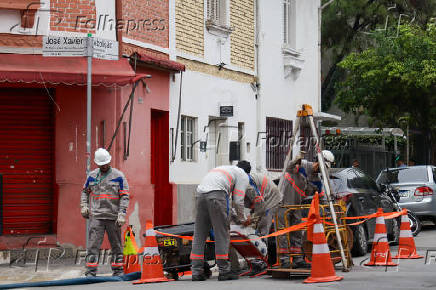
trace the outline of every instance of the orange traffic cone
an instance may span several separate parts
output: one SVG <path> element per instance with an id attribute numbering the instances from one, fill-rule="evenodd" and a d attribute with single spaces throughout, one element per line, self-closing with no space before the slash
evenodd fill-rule
<path id="1" fill-rule="evenodd" d="M 163 273 L 163 267 L 158 248 L 158 244 L 156 238 L 156 233 L 153 228 L 151 221 L 146 221 L 146 238 L 143 253 L 144 256 L 143 261 L 141 279 L 137 281 L 133 282 L 133 284 L 139 284 L 157 282 L 166 282 L 171 280 L 166 278 Z"/>
<path id="2" fill-rule="evenodd" d="M 407 210 L 405 210 L 401 217 L 400 236 L 399 241 L 398 254 L 393 259 L 416 259 L 423 258 L 423 256 L 417 255 L 416 248 L 413 236 L 410 227 L 410 222 L 408 216 Z"/>
<path id="3" fill-rule="evenodd" d="M 311 231 L 311 237 L 313 242 L 312 259 L 312 263 L 311 276 L 304 281 L 304 283 L 312 283 L 327 282 L 338 281 L 344 278 L 336 275 L 331 259 L 329 248 L 327 244 L 322 223 L 319 214 L 312 215 L 310 217 L 309 215 L 310 221 L 316 221 Z M 311 213 L 314 205 L 313 201 L 311 208 Z M 317 212 L 316 208 L 314 212 Z"/>
<path id="4" fill-rule="evenodd" d="M 373 241 L 373 248 L 371 254 L 371 258 L 369 263 L 363 264 L 366 266 L 397 266 L 398 264 L 392 262 L 386 231 L 385 220 L 383 215 L 383 209 L 379 208 L 377 213 L 379 214 L 376 219 L 376 224 L 374 236 Z"/>

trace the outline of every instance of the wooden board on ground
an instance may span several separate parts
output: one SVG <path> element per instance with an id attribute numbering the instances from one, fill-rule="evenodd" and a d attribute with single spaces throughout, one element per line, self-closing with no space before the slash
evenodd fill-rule
<path id="1" fill-rule="evenodd" d="M 295 277 L 304 278 L 310 276 L 311 270 L 307 269 L 296 269 L 281 268 L 277 269 L 267 269 L 267 275 L 271 275 L 273 279 L 274 278 L 287 278 L 287 279 Z"/>

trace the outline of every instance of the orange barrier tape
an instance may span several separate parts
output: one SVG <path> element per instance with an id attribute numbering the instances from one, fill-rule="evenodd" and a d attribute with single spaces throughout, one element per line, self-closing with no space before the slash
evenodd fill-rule
<path id="1" fill-rule="evenodd" d="M 265 238 L 278 236 L 293 231 L 297 231 L 302 229 L 309 225 L 313 225 L 313 222 L 305 222 L 295 225 L 289 227 L 270 234 L 252 239 L 236 240 L 231 240 L 231 242 L 245 242 L 257 240 Z M 176 237 L 182 239 L 193 240 L 193 236 L 183 236 L 162 232 L 155 230 L 156 233 L 166 236 Z M 207 242 L 214 242 L 216 241 L 207 240 Z"/>
<path id="2" fill-rule="evenodd" d="M 257 240 L 265 238 L 274 237 L 278 236 L 294 231 L 298 231 L 302 229 L 307 226 L 314 224 L 314 220 L 309 222 L 307 218 L 303 218 L 303 222 L 299 224 L 295 225 L 289 227 L 264 236 L 252 239 L 238 240 L 231 240 L 231 242 L 245 242 Z M 403 209 L 402 211 L 398 212 L 385 213 L 381 214 L 375 213 L 366 216 L 352 217 L 347 217 L 341 218 L 345 220 L 360 219 L 364 220 L 353 223 L 346 225 L 358 225 L 363 223 L 372 218 L 375 218 L 379 216 L 384 216 L 385 219 L 390 219 L 395 218 L 406 213 L 407 215 L 407 210 Z M 188 240 L 193 240 L 193 236 L 183 236 L 162 232 L 155 230 L 155 232 L 162 235 L 167 236 L 175 237 Z M 326 221 L 326 219 L 332 219 L 330 218 L 320 218 L 325 224 L 334 226 L 334 224 Z M 215 241 L 207 240 L 207 242 L 213 242 Z"/>

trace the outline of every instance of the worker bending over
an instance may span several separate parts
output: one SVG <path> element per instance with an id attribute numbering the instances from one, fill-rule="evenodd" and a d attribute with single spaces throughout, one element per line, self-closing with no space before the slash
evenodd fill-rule
<path id="1" fill-rule="evenodd" d="M 215 238 L 215 249 L 216 261 L 219 271 L 218 281 L 239 279 L 239 276 L 231 273 L 230 264 L 228 256 L 230 241 L 230 216 L 231 208 L 234 207 L 237 221 L 242 224 L 246 222 L 246 217 L 244 211 L 244 199 L 246 190 L 249 183 L 248 175 L 240 168 L 236 166 L 221 166 L 211 170 L 203 179 L 197 188 L 196 201 L 196 215 L 194 233 L 191 256 L 192 264 L 192 281 L 203 281 L 207 278 L 204 272 L 204 253 L 205 243 L 211 228 L 213 229 Z"/>
<path id="2" fill-rule="evenodd" d="M 273 218 L 280 203 L 283 197 L 277 186 L 266 174 L 258 173 L 251 173 L 251 164 L 246 160 L 238 162 L 237 166 L 243 169 L 249 176 L 249 186 L 247 189 L 244 201 L 245 205 L 250 211 L 249 226 L 254 229 L 255 234 L 258 236 L 265 236 L 269 234 L 271 227 Z M 251 274 L 256 274 L 264 270 L 267 265 L 261 260 L 252 261 L 253 268 Z M 232 270 L 234 272 L 239 272 L 239 265 L 236 253 L 234 249 L 231 249 L 230 254 L 231 254 Z M 265 238 L 264 242 L 267 244 Z M 268 253 L 262 253 L 265 255 Z"/>

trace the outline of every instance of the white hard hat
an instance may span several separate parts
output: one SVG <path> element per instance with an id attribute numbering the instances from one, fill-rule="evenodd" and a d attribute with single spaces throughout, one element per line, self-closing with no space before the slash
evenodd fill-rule
<path id="1" fill-rule="evenodd" d="M 335 159 L 335 158 L 332 152 L 328 150 L 323 150 L 322 153 L 322 155 L 324 159 L 325 163 L 328 168 L 331 168 L 331 163 L 333 163 Z"/>
<path id="2" fill-rule="evenodd" d="M 111 159 L 111 156 L 107 150 L 103 148 L 100 148 L 95 151 L 95 155 L 94 162 L 99 166 L 101 166 L 110 163 Z"/>

